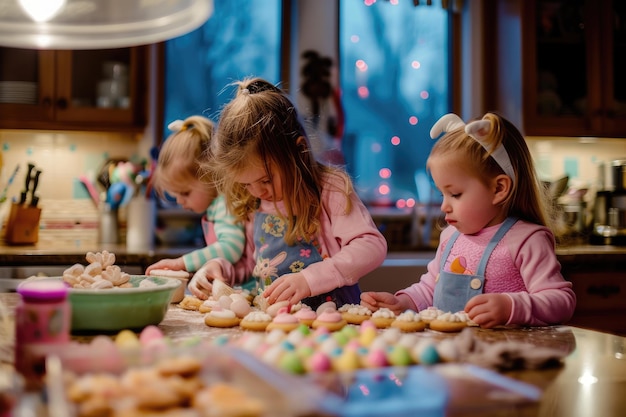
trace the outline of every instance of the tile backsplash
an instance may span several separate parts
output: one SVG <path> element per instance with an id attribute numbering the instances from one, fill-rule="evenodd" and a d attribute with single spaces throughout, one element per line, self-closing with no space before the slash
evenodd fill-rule
<path id="1" fill-rule="evenodd" d="M 576 186 L 596 190 L 601 187 L 599 171 L 603 165 L 604 169 L 604 188 L 609 189 L 613 187 L 610 169 L 611 161 L 618 159 L 626 159 L 626 139 L 602 138 L 555 138 L 529 137 L 527 141 L 535 162 L 539 176 L 542 180 L 553 181 L 568 174 L 570 181 L 570 186 Z"/>
<path id="2" fill-rule="evenodd" d="M 17 164 L 21 167 L 15 180 L 8 191 L 9 202 L 12 197 L 18 197 L 23 188 L 28 163 L 32 163 L 42 171 L 37 191 L 42 202 L 47 199 L 87 199 L 88 195 L 78 179 L 82 174 L 95 183 L 98 172 L 108 158 L 123 158 L 136 162 L 148 159 L 152 140 L 144 136 L 127 133 L 73 132 L 9 131 L 0 131 L 3 166 L 0 175 L 0 184 L 4 185 Z"/>
<path id="3" fill-rule="evenodd" d="M 148 136 L 124 133 L 15 131 L 4 130 L 0 132 L 3 168 L 0 172 L 0 185 L 4 187 L 15 168 L 19 164 L 19 170 L 14 181 L 7 191 L 7 200 L 0 205 L 0 225 L 4 225 L 13 198 L 18 199 L 23 188 L 28 163 L 32 163 L 42 171 L 37 189 L 39 197 L 39 205 L 42 209 L 39 240 L 61 242 L 93 241 L 97 240 L 98 210 L 78 177 L 84 175 L 94 184 L 100 193 L 104 190 L 96 181 L 98 173 L 105 162 L 110 158 L 123 158 L 134 162 L 149 161 L 149 152 L 154 143 Z"/>

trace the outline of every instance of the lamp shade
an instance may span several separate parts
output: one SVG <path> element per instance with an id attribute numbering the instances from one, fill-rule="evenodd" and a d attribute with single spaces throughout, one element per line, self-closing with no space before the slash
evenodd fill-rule
<path id="1" fill-rule="evenodd" d="M 192 31 L 202 25 L 211 16 L 213 9 L 213 0 L 0 0 L 0 46 L 34 49 L 103 49 L 127 47 L 156 43 L 177 37 Z"/>

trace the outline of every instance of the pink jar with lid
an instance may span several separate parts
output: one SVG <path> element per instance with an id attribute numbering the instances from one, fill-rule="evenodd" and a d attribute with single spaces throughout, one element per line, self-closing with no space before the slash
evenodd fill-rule
<path id="1" fill-rule="evenodd" d="M 16 328 L 15 367 L 24 377 L 28 386 L 39 381 L 45 370 L 45 364 L 46 346 L 64 344 L 70 342 L 71 308 L 68 298 L 69 289 L 62 281 L 48 280 L 36 280 L 25 282 L 18 286 L 17 291 L 21 295 L 21 300 L 17 307 L 15 320 Z"/>

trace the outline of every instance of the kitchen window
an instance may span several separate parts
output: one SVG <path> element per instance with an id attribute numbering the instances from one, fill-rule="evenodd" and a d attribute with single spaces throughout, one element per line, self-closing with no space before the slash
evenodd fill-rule
<path id="1" fill-rule="evenodd" d="M 417 7 L 412 1 L 365 1 L 340 1 L 340 27 L 339 38 L 341 91 L 346 123 L 342 146 L 347 167 L 353 176 L 362 200 L 372 205 L 405 207 L 413 205 L 418 195 L 416 184 L 428 178 L 425 172 L 425 162 L 433 143 L 429 135 L 430 128 L 439 117 L 452 109 L 449 42 L 451 30 L 451 12 L 441 7 L 441 1 L 433 0 L 431 6 L 422 1 Z"/>
<path id="2" fill-rule="evenodd" d="M 250 76 L 259 76 L 275 83 L 280 82 L 281 12 L 281 0 L 214 0 L 214 14 L 197 30 L 183 36 L 165 42 L 165 78 L 163 139 L 170 135 L 167 126 L 173 120 L 186 118 L 192 115 L 201 114 L 216 121 L 221 107 L 233 97 L 234 90 L 225 86 L 235 81 Z"/>
<path id="3" fill-rule="evenodd" d="M 354 178 L 359 193 L 364 201 L 371 205 L 410 207 L 417 201 L 416 177 L 428 180 L 423 168 L 432 144 L 429 135 L 430 128 L 439 117 L 451 109 L 450 42 L 451 12 L 443 8 L 440 0 L 433 0 L 431 5 L 404 0 L 339 0 L 339 80 L 340 100 L 345 116 L 345 125 L 339 126 L 342 133 L 339 144 L 346 167 Z M 281 79 L 281 0 L 214 0 L 215 12 L 204 25 L 195 31 L 165 43 L 165 103 L 163 137 L 168 137 L 167 124 L 175 119 L 183 119 L 193 114 L 202 114 L 216 121 L 221 107 L 233 97 L 233 89 L 226 87 L 231 82 L 251 75 L 263 77 L 275 83 L 286 81 Z"/>

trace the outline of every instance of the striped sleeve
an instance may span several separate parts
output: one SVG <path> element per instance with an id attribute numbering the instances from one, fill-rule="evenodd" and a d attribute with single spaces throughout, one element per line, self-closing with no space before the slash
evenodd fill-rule
<path id="1" fill-rule="evenodd" d="M 213 202 L 207 211 L 207 218 L 209 222 L 213 222 L 215 234 L 217 241 L 201 249 L 196 250 L 183 256 L 183 260 L 187 271 L 194 272 L 196 271 L 209 260 L 216 258 L 223 258 L 232 263 L 236 263 L 241 258 L 245 244 L 245 236 L 244 225 L 236 221 L 235 217 L 230 214 L 226 207 L 224 198 L 220 194 Z"/>

